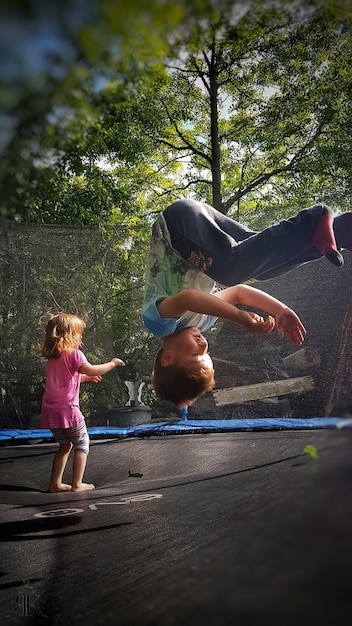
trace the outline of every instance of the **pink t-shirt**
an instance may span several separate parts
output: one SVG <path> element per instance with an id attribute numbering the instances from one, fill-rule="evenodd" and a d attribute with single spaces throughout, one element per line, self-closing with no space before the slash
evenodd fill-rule
<path id="1" fill-rule="evenodd" d="M 41 426 L 44 428 L 69 428 L 77 426 L 84 421 L 84 417 L 81 412 L 79 406 L 79 395 L 81 375 L 79 369 L 87 360 L 82 351 L 76 349 L 69 352 L 63 352 L 58 359 L 48 359 L 46 369 L 46 383 L 45 390 L 42 402 L 41 415 Z"/>

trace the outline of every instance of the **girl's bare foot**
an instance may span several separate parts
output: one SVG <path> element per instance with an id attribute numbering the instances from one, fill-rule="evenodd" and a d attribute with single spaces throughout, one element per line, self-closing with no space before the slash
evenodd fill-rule
<path id="1" fill-rule="evenodd" d="M 78 485 L 73 487 L 72 486 L 72 491 L 82 491 L 93 490 L 95 489 L 95 485 L 90 483 L 82 483 Z"/>
<path id="2" fill-rule="evenodd" d="M 71 491 L 72 490 L 72 486 L 69 484 L 61 483 L 57 485 L 52 485 L 50 484 L 47 491 L 49 493 L 55 493 L 67 491 Z"/>

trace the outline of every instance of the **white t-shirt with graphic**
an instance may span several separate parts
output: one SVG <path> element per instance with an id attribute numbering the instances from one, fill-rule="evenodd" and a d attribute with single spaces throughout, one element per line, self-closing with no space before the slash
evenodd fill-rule
<path id="1" fill-rule="evenodd" d="M 217 319 L 216 317 L 191 312 L 187 312 L 181 318 L 161 318 L 156 306 L 157 302 L 175 294 L 182 290 L 191 288 L 210 293 L 214 291 L 215 282 L 198 269 L 189 265 L 172 246 L 166 222 L 164 217 L 161 213 L 153 226 L 150 247 L 149 267 L 143 305 L 143 321 L 147 328 L 156 336 L 161 337 L 169 335 L 188 327 L 196 327 L 202 332 L 209 328 Z"/>

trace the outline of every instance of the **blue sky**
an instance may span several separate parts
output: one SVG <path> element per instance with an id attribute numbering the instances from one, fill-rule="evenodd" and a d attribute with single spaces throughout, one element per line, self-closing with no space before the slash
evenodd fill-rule
<path id="1" fill-rule="evenodd" d="M 75 54 L 75 48 L 73 42 L 78 28 L 96 12 L 98 6 L 95 0 L 70 0 L 64 3 L 59 0 L 27 0 L 26 4 L 28 8 L 26 12 L 19 10 L 19 6 L 16 0 L 12 4 L 1 8 L 0 31 L 0 69 L 2 80 L 8 82 L 25 80 L 37 73 L 47 72 L 55 78 L 60 79 L 60 74 L 63 70 L 62 65 L 73 59 Z"/>

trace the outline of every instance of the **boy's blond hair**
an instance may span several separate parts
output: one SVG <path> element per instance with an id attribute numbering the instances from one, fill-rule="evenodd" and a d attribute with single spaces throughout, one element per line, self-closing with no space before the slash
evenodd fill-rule
<path id="1" fill-rule="evenodd" d="M 207 368 L 203 367 L 196 373 L 177 365 L 162 366 L 161 361 L 163 350 L 161 347 L 156 356 L 153 370 L 151 378 L 152 385 L 159 400 L 166 400 L 172 403 L 176 406 L 186 403 L 192 402 L 205 393 L 213 388 L 215 382 L 213 368 Z"/>
<path id="2" fill-rule="evenodd" d="M 40 348 L 40 354 L 48 359 L 58 359 L 63 351 L 70 351 L 76 348 L 80 343 L 81 338 L 86 325 L 84 321 L 75 315 L 65 313 L 61 313 L 52 317 L 48 322 L 46 328 L 46 332 L 44 341 Z"/>

